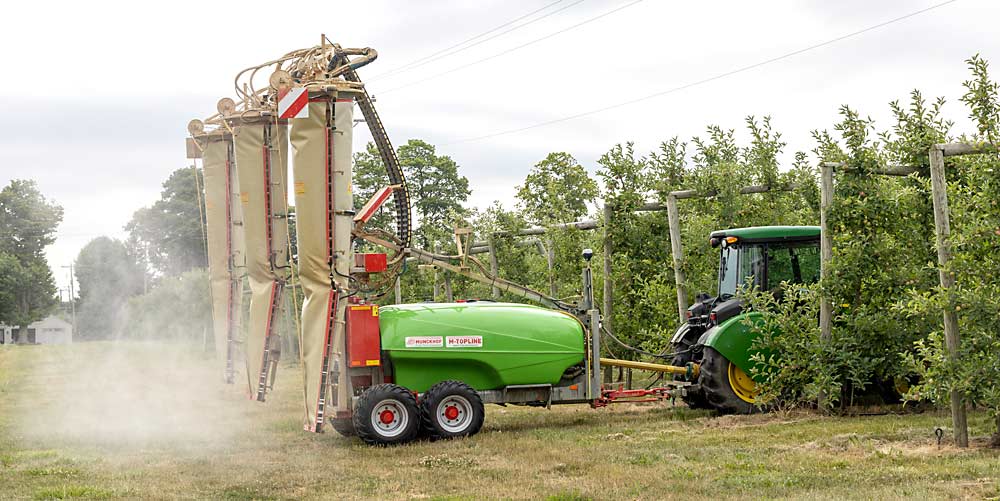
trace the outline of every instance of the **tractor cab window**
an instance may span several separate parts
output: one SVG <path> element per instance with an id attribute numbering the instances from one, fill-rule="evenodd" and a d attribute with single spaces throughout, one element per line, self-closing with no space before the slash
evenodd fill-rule
<path id="1" fill-rule="evenodd" d="M 721 252 L 719 275 L 719 286 L 718 295 L 721 297 L 725 295 L 734 296 L 740 284 L 739 273 L 738 249 L 735 247 L 725 247 Z"/>
<path id="2" fill-rule="evenodd" d="M 745 285 L 749 280 L 753 286 L 760 286 L 760 278 L 764 276 L 765 264 L 763 247 L 756 245 L 739 245 L 728 247 L 722 250 L 720 264 L 719 296 L 735 296 L 740 287 Z"/>
<path id="3" fill-rule="evenodd" d="M 797 243 L 793 244 L 770 244 L 767 249 L 767 281 L 766 288 L 773 291 L 778 289 L 782 282 L 801 284 L 809 284 L 817 282 L 819 278 L 819 247 L 814 243 Z"/>
<path id="4" fill-rule="evenodd" d="M 741 265 L 740 274 L 740 286 L 745 286 L 748 284 L 755 287 L 760 287 L 762 278 L 765 276 L 765 258 L 764 247 L 759 245 L 742 245 L 740 251 L 740 261 Z"/>
<path id="5" fill-rule="evenodd" d="M 748 283 L 755 287 L 778 293 L 782 282 L 801 284 L 810 284 L 819 281 L 820 263 L 819 249 L 815 242 L 798 242 L 796 243 L 770 243 L 734 245 L 722 249 L 719 272 L 719 296 L 735 296 L 740 288 Z"/>

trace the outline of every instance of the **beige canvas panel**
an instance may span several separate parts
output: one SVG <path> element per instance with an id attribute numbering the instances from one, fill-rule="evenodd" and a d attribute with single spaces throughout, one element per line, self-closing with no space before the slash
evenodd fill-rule
<path id="1" fill-rule="evenodd" d="M 209 272 L 213 311 L 213 328 L 216 357 L 227 381 L 231 383 L 231 373 L 226 369 L 230 351 L 229 342 L 233 333 L 233 277 L 229 262 L 231 250 L 231 226 L 228 195 L 229 191 L 228 174 L 230 150 L 228 137 L 213 137 L 203 141 L 203 174 L 204 180 Z"/>
<path id="2" fill-rule="evenodd" d="M 332 135 L 327 132 L 327 102 L 310 102 L 309 117 L 292 120 L 291 140 L 294 158 L 297 236 L 300 280 L 303 290 L 301 359 L 304 371 L 305 429 L 317 432 L 325 416 L 346 415 L 350 412 L 350 391 L 344 357 L 344 323 L 345 301 L 338 301 L 337 308 L 333 311 L 329 242 L 330 230 L 329 217 L 335 217 L 333 250 L 338 271 L 344 275 L 334 278 L 340 287 L 346 289 L 346 277 L 350 271 L 350 215 L 334 216 L 336 210 L 350 211 L 353 206 L 350 196 L 351 134 L 353 123 L 353 103 L 337 103 L 334 117 L 336 129 Z M 329 367 L 331 378 L 337 372 L 337 394 L 334 400 L 322 383 L 324 349 L 329 335 L 331 348 Z M 327 207 L 328 175 L 333 175 L 334 208 Z M 327 140 L 330 135 L 334 168 L 327 166 Z M 325 402 L 327 409 L 320 415 L 320 402 Z"/>
<path id="3" fill-rule="evenodd" d="M 282 303 L 282 285 L 288 269 L 287 205 L 287 126 L 265 123 L 239 125 L 236 129 L 235 146 L 245 245 L 245 266 L 251 293 L 249 313 L 244 350 L 246 361 L 248 389 L 252 398 L 262 398 L 258 394 L 262 373 L 266 339 L 278 314 L 277 309 Z M 270 136 L 270 148 L 265 148 L 265 136 Z M 270 183 L 266 178 L 265 168 L 269 165 Z"/>

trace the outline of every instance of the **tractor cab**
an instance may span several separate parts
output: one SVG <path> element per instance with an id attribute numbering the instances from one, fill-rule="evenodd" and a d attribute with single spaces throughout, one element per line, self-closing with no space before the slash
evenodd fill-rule
<path id="1" fill-rule="evenodd" d="M 742 301 L 737 297 L 740 290 L 748 286 L 772 292 L 779 300 L 784 294 L 784 284 L 810 284 L 818 281 L 820 273 L 819 228 L 810 226 L 767 226 L 714 231 L 710 237 L 711 247 L 720 249 L 716 295 L 699 294 L 694 305 L 688 309 L 688 323 L 708 326 L 715 325 L 742 312 Z"/>
<path id="2" fill-rule="evenodd" d="M 720 249 L 716 295 L 699 294 L 694 304 L 687 311 L 687 322 L 680 327 L 670 342 L 675 354 L 674 366 L 694 361 L 702 366 L 702 376 L 698 379 L 702 390 L 691 392 L 685 399 L 690 406 L 712 408 L 725 412 L 751 412 L 754 408 L 755 382 L 748 376 L 751 372 L 750 349 L 755 333 L 742 319 L 755 313 L 744 311 L 740 291 L 748 287 L 769 291 L 780 300 L 789 284 L 809 284 L 817 282 L 820 276 L 819 226 L 764 226 L 714 231 L 710 236 L 711 247 Z"/>

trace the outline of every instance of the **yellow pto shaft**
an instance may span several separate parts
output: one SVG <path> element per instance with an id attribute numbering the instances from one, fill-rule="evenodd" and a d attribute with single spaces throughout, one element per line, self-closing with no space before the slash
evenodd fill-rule
<path id="1" fill-rule="evenodd" d="M 600 365 L 605 366 L 621 367 L 642 370 L 680 375 L 686 375 L 690 378 L 697 378 L 699 374 L 699 365 L 692 363 L 687 366 L 675 366 L 651 363 L 635 361 L 606 358 L 600 358 Z"/>

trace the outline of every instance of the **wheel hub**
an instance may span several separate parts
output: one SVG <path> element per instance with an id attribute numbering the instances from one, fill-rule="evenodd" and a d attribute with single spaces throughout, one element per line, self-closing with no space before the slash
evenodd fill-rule
<path id="1" fill-rule="evenodd" d="M 730 361 L 728 369 L 728 377 L 730 385 L 737 397 L 748 403 L 755 404 L 757 400 L 758 389 L 755 381 L 748 376 L 744 371 Z"/>
<path id="2" fill-rule="evenodd" d="M 386 399 L 379 402 L 373 408 L 370 415 L 370 420 L 372 428 L 385 437 L 391 438 L 399 435 L 405 431 L 409 423 L 409 417 L 402 403 L 394 399 Z"/>
<path id="3" fill-rule="evenodd" d="M 459 395 L 450 395 L 442 400 L 437 406 L 436 414 L 438 417 L 438 425 L 445 431 L 452 433 L 459 433 L 465 431 L 472 423 L 473 412 L 471 403 L 465 398 Z"/>
<path id="4" fill-rule="evenodd" d="M 387 425 L 391 423 L 395 420 L 395 416 L 393 412 L 389 410 L 383 410 L 380 414 L 380 420 L 382 423 Z"/>

